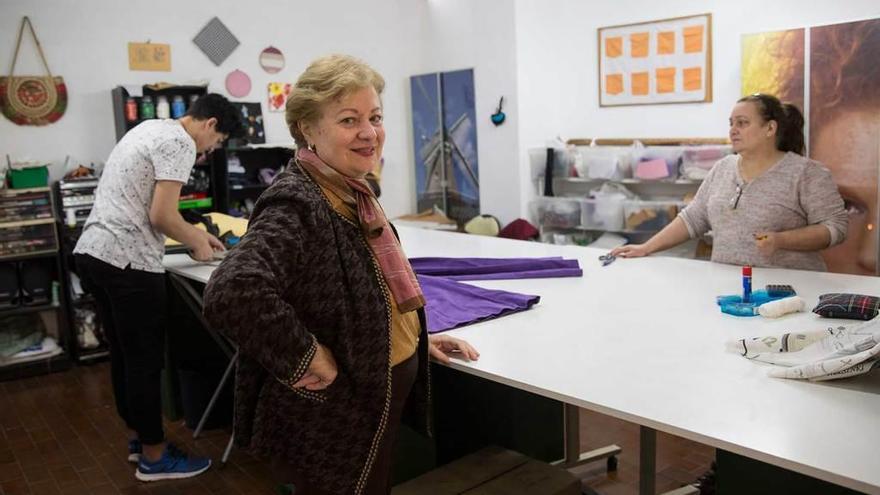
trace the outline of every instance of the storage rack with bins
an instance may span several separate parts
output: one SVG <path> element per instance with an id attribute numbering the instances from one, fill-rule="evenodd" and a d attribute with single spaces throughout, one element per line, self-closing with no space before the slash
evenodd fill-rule
<path id="1" fill-rule="evenodd" d="M 50 189 L 46 187 L 24 189 L 0 189 L 0 380 L 17 378 L 66 369 L 70 366 L 66 307 L 58 289 L 63 271 L 58 253 L 58 239 Z M 48 342 L 45 337 L 52 337 L 52 342 Z"/>
<path id="2" fill-rule="evenodd" d="M 73 251 L 94 203 L 98 179 L 90 177 L 57 181 L 53 188 L 55 202 L 61 222 L 59 228 L 59 247 L 61 263 L 64 273 L 61 282 L 62 297 L 66 300 L 67 316 L 71 332 L 71 342 L 69 346 L 71 356 L 78 362 L 94 361 L 108 356 L 108 347 L 103 335 L 94 297 L 81 285 L 74 260 Z M 94 339 L 87 338 L 86 332 L 91 332 Z"/>
<path id="3" fill-rule="evenodd" d="M 587 244 L 605 232 L 623 235 L 630 242 L 643 242 L 670 222 L 685 205 L 684 196 L 695 194 L 702 182 L 700 178 L 692 179 L 680 177 L 676 168 L 669 178 L 651 180 L 628 177 L 600 178 L 578 176 L 575 170 L 571 146 L 623 147 L 634 145 L 635 139 L 616 139 L 582 140 L 568 140 L 569 148 L 554 149 L 554 175 L 549 185 L 545 179 L 546 148 L 529 150 L 533 177 L 538 195 L 531 205 L 532 216 L 540 230 L 542 240 L 575 239 Z M 696 138 L 692 139 L 638 139 L 644 146 L 639 152 L 662 154 L 676 148 L 659 148 L 672 146 L 683 147 L 712 145 L 716 147 L 727 145 L 727 139 Z M 641 199 L 637 200 L 600 198 L 590 199 L 587 194 L 607 183 L 622 185 Z M 691 256 L 692 246 L 688 246 L 678 253 Z M 543 193 L 552 192 L 552 197 Z"/>

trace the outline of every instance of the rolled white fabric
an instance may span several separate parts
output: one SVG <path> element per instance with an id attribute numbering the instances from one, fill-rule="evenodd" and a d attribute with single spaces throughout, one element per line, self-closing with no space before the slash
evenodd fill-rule
<path id="1" fill-rule="evenodd" d="M 804 311 L 806 304 L 804 300 L 798 296 L 792 296 L 763 304 L 758 307 L 758 313 L 762 316 L 769 318 L 777 318 L 786 314 Z"/>

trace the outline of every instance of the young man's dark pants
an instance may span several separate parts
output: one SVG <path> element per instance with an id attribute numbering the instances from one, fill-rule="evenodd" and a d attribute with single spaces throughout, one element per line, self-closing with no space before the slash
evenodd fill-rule
<path id="1" fill-rule="evenodd" d="M 76 266 L 85 288 L 95 296 L 98 312 L 110 349 L 112 382 L 117 410 L 119 415 L 130 429 L 136 431 L 142 444 L 151 445 L 158 444 L 164 441 L 161 406 L 161 372 L 164 362 L 164 353 L 166 298 L 164 274 L 132 269 L 128 267 L 121 269 L 91 256 L 78 254 L 76 258 Z"/>

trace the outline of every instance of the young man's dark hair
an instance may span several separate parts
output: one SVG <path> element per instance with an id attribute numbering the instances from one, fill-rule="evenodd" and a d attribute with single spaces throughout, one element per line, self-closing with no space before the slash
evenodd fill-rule
<path id="1" fill-rule="evenodd" d="M 224 96 L 214 93 L 210 93 L 201 97 L 192 104 L 186 113 L 186 115 L 198 120 L 206 120 L 214 117 L 217 121 L 215 129 L 216 131 L 234 138 L 243 136 L 244 130 L 240 113 Z"/>

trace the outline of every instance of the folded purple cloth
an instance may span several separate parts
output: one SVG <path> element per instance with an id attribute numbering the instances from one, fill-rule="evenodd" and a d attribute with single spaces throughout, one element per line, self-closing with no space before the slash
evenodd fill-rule
<path id="1" fill-rule="evenodd" d="M 436 333 L 472 323 L 485 320 L 528 309 L 540 300 L 540 296 L 523 294 L 499 290 L 482 288 L 441 277 L 416 274 L 426 300 L 426 319 L 429 333 Z"/>
<path id="2" fill-rule="evenodd" d="M 457 258 L 435 257 L 418 257 L 409 259 L 415 273 L 421 275 L 443 276 L 455 280 L 488 280 L 542 278 L 561 277 L 579 277 L 583 275 L 577 260 L 569 260 L 558 257 L 532 258 Z"/>

